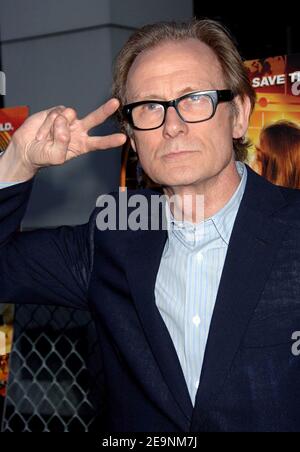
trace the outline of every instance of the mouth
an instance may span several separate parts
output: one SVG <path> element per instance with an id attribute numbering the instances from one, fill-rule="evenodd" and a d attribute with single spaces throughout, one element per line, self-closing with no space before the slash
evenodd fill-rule
<path id="1" fill-rule="evenodd" d="M 180 150 L 178 151 L 171 152 L 163 156 L 164 158 L 168 159 L 172 159 L 181 158 L 189 155 L 197 151 Z"/>

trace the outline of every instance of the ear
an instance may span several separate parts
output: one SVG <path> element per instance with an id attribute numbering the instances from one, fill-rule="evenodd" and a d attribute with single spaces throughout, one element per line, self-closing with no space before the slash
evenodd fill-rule
<path id="1" fill-rule="evenodd" d="M 242 100 L 240 96 L 237 96 L 234 101 L 235 103 L 235 109 L 233 121 L 233 138 L 237 139 L 245 136 L 248 129 L 251 111 L 251 104 L 250 100 L 247 96 Z"/>
<path id="2" fill-rule="evenodd" d="M 137 149 L 136 144 L 134 138 L 134 136 L 131 132 L 130 136 L 130 140 L 131 146 L 135 153 L 137 152 Z"/>

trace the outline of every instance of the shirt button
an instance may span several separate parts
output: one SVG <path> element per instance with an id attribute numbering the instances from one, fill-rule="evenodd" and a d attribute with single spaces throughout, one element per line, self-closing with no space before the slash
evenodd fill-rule
<path id="1" fill-rule="evenodd" d="M 203 255 L 200 251 L 197 255 L 197 260 L 198 262 L 202 262 L 203 260 Z"/>
<path id="2" fill-rule="evenodd" d="M 198 379 L 195 383 L 195 388 L 198 389 L 199 385 L 199 381 Z"/>
<path id="3" fill-rule="evenodd" d="M 199 316 L 197 315 L 195 316 L 194 316 L 192 320 L 194 325 L 197 327 L 200 325 L 201 321 Z"/>

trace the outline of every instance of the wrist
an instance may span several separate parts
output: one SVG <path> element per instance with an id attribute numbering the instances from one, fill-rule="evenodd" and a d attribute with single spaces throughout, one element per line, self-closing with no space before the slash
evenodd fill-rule
<path id="1" fill-rule="evenodd" d="M 26 181 L 34 177 L 38 169 L 33 167 L 25 161 L 25 156 L 21 149 L 16 144 L 12 139 L 5 151 L 0 157 L 0 182 L 11 182 Z"/>

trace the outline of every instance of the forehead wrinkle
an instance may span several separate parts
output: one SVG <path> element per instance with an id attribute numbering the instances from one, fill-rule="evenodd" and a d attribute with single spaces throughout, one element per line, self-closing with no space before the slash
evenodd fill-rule
<path id="1" fill-rule="evenodd" d="M 177 92 L 189 85 L 195 86 L 195 91 L 200 90 L 221 89 L 220 83 L 224 84 L 222 71 L 216 56 L 210 50 L 205 54 L 195 54 L 195 51 L 184 50 L 180 47 L 172 45 L 172 49 L 176 50 L 175 54 L 171 52 L 165 52 L 166 46 L 146 51 L 138 56 L 130 68 L 127 79 L 126 88 L 126 97 L 130 97 L 130 101 L 143 100 L 151 94 L 155 94 L 155 97 L 161 99 L 171 99 L 179 96 Z M 169 58 L 172 53 L 172 59 Z"/>
<path id="2" fill-rule="evenodd" d="M 201 79 L 196 74 L 194 79 L 191 75 L 186 73 L 178 74 L 174 73 L 167 76 L 163 81 L 161 77 L 153 77 L 144 79 L 142 84 L 148 88 L 143 89 L 136 85 L 133 91 L 130 95 L 130 101 L 149 100 L 168 100 L 179 97 L 190 92 L 215 89 L 221 88 L 218 85 L 213 85 L 210 79 Z"/>

